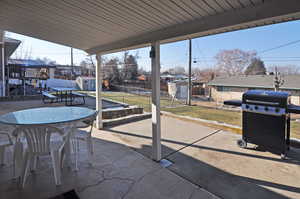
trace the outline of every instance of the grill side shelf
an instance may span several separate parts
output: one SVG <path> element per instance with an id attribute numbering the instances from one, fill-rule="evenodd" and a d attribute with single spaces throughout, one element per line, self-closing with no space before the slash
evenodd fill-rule
<path id="1" fill-rule="evenodd" d="M 289 113 L 300 114 L 300 106 L 290 104 L 290 105 L 287 106 L 287 112 Z"/>

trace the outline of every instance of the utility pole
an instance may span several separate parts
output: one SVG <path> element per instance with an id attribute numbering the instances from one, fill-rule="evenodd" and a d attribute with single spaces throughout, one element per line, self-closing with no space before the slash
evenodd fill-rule
<path id="1" fill-rule="evenodd" d="M 71 46 L 71 78 L 72 80 L 74 75 L 74 71 L 73 58 L 73 49 Z"/>
<path id="2" fill-rule="evenodd" d="M 192 41 L 193 40 L 189 39 L 189 63 L 188 78 L 188 105 L 191 106 L 192 90 L 192 85 L 191 76 L 192 70 L 191 72 L 192 62 Z"/>

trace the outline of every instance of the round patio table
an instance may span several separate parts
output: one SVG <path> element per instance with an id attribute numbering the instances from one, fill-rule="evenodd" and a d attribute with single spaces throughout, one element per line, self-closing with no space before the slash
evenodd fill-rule
<path id="1" fill-rule="evenodd" d="M 83 120 L 90 117 L 96 113 L 96 111 L 88 108 L 80 107 L 44 107 L 42 108 L 35 108 L 29 109 L 13 112 L 8 113 L 0 116 L 0 123 L 11 125 L 49 125 L 74 122 L 78 121 Z"/>
<path id="2" fill-rule="evenodd" d="M 0 116 L 0 122 L 7 125 L 11 125 L 21 127 L 19 126 L 36 125 L 57 125 L 69 123 L 75 123 L 91 117 L 96 114 L 96 111 L 88 108 L 78 107 L 44 107 L 42 108 L 35 108 L 18 111 L 8 113 Z M 16 165 L 15 178 L 19 177 L 21 172 L 23 159 L 22 157 L 23 151 L 23 145 L 20 141 L 16 141 L 14 148 L 15 157 L 17 156 L 20 158 L 16 158 L 15 167 Z M 66 159 L 70 162 L 70 155 L 67 155 Z M 71 148 L 67 147 L 68 152 Z M 19 135 L 12 135 L 17 137 Z M 65 154 L 71 154 L 70 153 Z"/>

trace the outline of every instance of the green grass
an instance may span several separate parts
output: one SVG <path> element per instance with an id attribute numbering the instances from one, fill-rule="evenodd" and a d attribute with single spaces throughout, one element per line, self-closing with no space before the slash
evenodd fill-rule
<path id="1" fill-rule="evenodd" d="M 116 101 L 117 101 L 131 105 L 137 105 L 144 108 L 144 111 L 149 112 L 151 111 L 151 96 L 144 96 L 132 94 L 121 92 L 103 92 L 102 95 L 102 97 Z M 182 103 L 182 102 L 175 101 L 172 105 L 170 98 L 161 98 L 160 104 L 161 102 L 161 107 L 168 107 L 172 106 L 176 107 L 183 104 Z M 95 93 L 94 92 L 90 92 L 86 94 L 88 94 L 94 96 L 95 96 Z"/>
<path id="2" fill-rule="evenodd" d="M 294 138 L 300 139 L 300 123 L 295 121 L 292 121 L 291 124 L 291 137 Z"/>
<path id="3" fill-rule="evenodd" d="M 183 106 L 182 102 L 174 102 L 173 107 L 171 105 L 171 100 L 167 98 L 163 98 L 165 99 L 161 99 L 161 110 L 169 112 L 175 114 L 184 116 L 188 116 L 196 118 L 199 118 L 207 120 L 211 120 L 225 123 L 234 125 L 241 126 L 241 112 L 217 109 L 198 106 Z M 150 103 L 151 105 L 150 96 L 143 96 L 132 94 L 120 92 L 103 92 L 102 96 L 109 99 L 122 102 L 131 105 L 137 105 L 144 108 L 145 111 L 150 112 L 151 110 Z M 291 121 L 291 137 L 300 139 L 300 122 Z M 94 93 L 87 93 L 91 95 L 94 95 Z"/>
<path id="4" fill-rule="evenodd" d="M 183 106 L 185 107 L 171 108 L 164 108 L 164 110 L 172 113 L 175 114 L 197 118 L 199 118 L 207 120 L 212 120 L 229 124 L 240 126 L 241 122 L 241 114 L 240 112 L 236 112 L 223 110 L 211 108 L 202 107 L 198 106 Z"/>

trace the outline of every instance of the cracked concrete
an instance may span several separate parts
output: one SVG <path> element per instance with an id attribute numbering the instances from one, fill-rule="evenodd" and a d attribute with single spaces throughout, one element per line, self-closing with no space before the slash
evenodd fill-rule
<path id="1" fill-rule="evenodd" d="M 166 169 L 162 167 L 157 163 L 125 146 L 122 144 L 103 139 L 99 139 L 101 131 L 96 132 L 98 138 L 94 138 L 95 153 L 93 157 L 93 166 L 90 166 L 87 160 L 85 144 L 81 142 L 80 147 L 79 171 L 76 172 L 70 168 L 64 167 L 62 175 L 62 186 L 55 186 L 53 173 L 50 158 L 44 157 L 39 159 L 37 171 L 32 173 L 28 177 L 26 185 L 24 189 L 20 188 L 18 181 L 12 179 L 12 164 L 0 168 L 0 198 L 6 199 L 49 198 L 67 191 L 74 189 L 81 199 L 97 199 L 101 198 L 110 199 L 124 199 L 153 198 L 157 199 L 162 198 L 166 199 L 168 198 L 172 199 L 207 198 L 204 191 L 202 191 L 196 186 Z M 9 159 L 10 163 L 12 154 L 8 152 Z"/>

